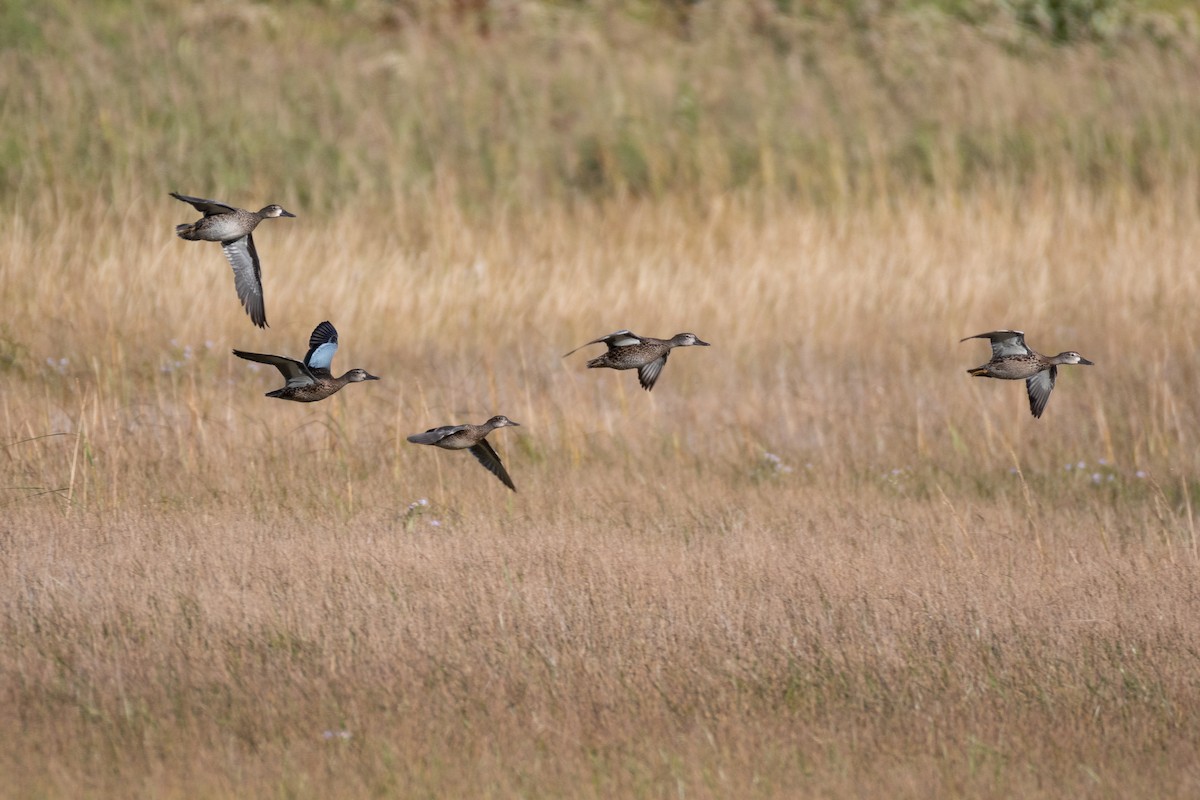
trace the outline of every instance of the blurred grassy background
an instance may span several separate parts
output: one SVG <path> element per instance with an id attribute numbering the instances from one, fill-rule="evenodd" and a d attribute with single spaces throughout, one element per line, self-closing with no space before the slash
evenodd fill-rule
<path id="1" fill-rule="evenodd" d="M 78 189 L 118 207 L 159 200 L 160 187 L 185 180 L 227 195 L 281 194 L 312 214 L 344 207 L 349 199 L 403 207 L 414 237 L 426 228 L 422 207 L 449 202 L 471 216 L 626 198 L 701 197 L 740 191 L 832 210 L 920 190 L 941 195 L 1005 186 L 1072 184 L 1143 192 L 1184 178 L 1200 135 L 1190 81 L 1196 58 L 1195 14 L 1152 13 L 1111 0 L 1066 2 L 816 3 L 675 4 L 670 2 L 522 3 L 514 0 L 454 14 L 436 3 L 181 4 L 108 2 L 81 14 L 72 3 L 9 3 L 0 26 L 6 64 L 2 184 L 7 209 L 23 206 L 50 187 Z M 1041 8 L 1080 42 L 1070 47 L 1026 24 L 1042 17 L 1020 7 Z M 1072 6 L 1108 8 L 1073 23 Z"/>
<path id="2" fill-rule="evenodd" d="M 848 796 L 1189 796 L 1198 788 L 1194 507 L 1200 502 L 1197 359 L 1200 21 L 1190 3 L 1075 0 L 814 3 L 554 2 L 71 3 L 55 0 L 0 8 L 0 354 L 2 635 L 0 725 L 17 733 L 0 759 L 10 795 L 294 795 Z M 177 240 L 172 227 L 197 216 L 171 189 L 254 208 L 277 201 L 299 218 L 266 223 L 257 234 L 270 330 L 255 331 L 239 307 L 219 248 Z M 342 334 L 335 372 L 359 366 L 384 377 L 311 406 L 264 399 L 280 376 L 232 358 L 230 347 L 301 356 L 312 326 L 328 317 Z M 1063 369 L 1044 419 L 1031 419 L 1022 384 L 968 378 L 988 348 L 960 337 L 1015 326 L 1042 352 L 1077 349 L 1098 366 Z M 631 374 L 586 370 L 575 345 L 622 327 L 659 337 L 690 329 L 715 346 L 676 351 L 652 395 Z M 523 423 L 491 438 L 521 492 L 513 496 L 467 456 L 407 445 L 408 433 L 496 413 Z"/>

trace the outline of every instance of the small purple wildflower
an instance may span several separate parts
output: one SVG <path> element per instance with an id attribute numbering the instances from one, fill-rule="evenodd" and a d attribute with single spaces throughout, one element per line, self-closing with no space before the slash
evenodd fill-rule
<path id="1" fill-rule="evenodd" d="M 783 462 L 781 457 L 776 454 L 770 452 L 764 451 L 762 461 L 754 470 L 754 474 L 760 477 L 766 477 L 789 473 L 793 472 L 793 468 Z"/>

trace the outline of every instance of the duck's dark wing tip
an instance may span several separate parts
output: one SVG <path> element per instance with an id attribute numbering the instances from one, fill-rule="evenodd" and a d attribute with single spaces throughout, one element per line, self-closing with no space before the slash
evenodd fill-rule
<path id="1" fill-rule="evenodd" d="M 649 363 L 645 364 L 638 368 L 638 377 L 640 385 L 648 392 L 652 390 L 667 360 L 669 353 Z"/>
<path id="2" fill-rule="evenodd" d="M 1057 369 L 1056 365 L 1051 367 L 1028 378 L 1026 382 L 1031 414 L 1036 418 L 1040 418 L 1045 409 L 1055 384 Z"/>
<path id="3" fill-rule="evenodd" d="M 261 294 L 255 294 L 251 293 L 241 298 L 243 307 L 254 325 L 261 329 L 269 328 L 265 314 L 265 306 Z"/>
<path id="4" fill-rule="evenodd" d="M 500 480 L 507 487 L 516 492 L 515 486 L 503 465 L 498 455 L 485 439 L 470 448 L 470 451 L 480 463 Z"/>
<path id="5" fill-rule="evenodd" d="M 169 193 L 173 198 L 191 205 L 198 211 L 202 212 L 206 217 L 215 214 L 229 213 L 237 209 L 223 202 L 185 195 L 174 191 Z"/>
<path id="6" fill-rule="evenodd" d="M 241 350 L 234 348 L 232 353 L 236 356 L 247 361 L 257 361 L 260 363 L 274 363 L 278 356 L 271 355 L 264 353 L 253 353 L 249 350 Z"/>
<path id="7" fill-rule="evenodd" d="M 336 343 L 338 340 L 338 334 L 335 328 L 328 319 L 319 323 L 312 332 L 309 343 L 310 348 L 315 347 L 328 342 Z"/>

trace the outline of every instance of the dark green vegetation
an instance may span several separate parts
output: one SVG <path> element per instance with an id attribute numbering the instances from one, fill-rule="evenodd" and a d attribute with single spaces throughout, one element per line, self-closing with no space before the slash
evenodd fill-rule
<path id="1" fill-rule="evenodd" d="M 310 6 L 110 2 L 81 11 L 68 3 L 9 3 L 0 22 L 5 94 L 0 191 L 9 208 L 46 185 L 98 187 L 111 200 L 135 186 L 194 183 L 237 195 L 282 190 L 313 211 L 336 207 L 348 196 L 426 200 L 447 191 L 469 212 L 624 197 L 743 191 L 823 207 L 880 200 L 910 191 L 946 193 L 1056 181 L 1148 192 L 1189 168 L 1200 139 L 1200 98 L 1186 87 L 1199 59 L 1195 15 L 1161 13 L 1114 0 L 1015 2 L 701 4 L 679 10 L 688 24 L 682 32 L 663 20 L 672 3 L 523 3 L 454 15 L 436 3 L 315 3 Z M 478 35 L 473 14 L 488 20 L 487 36 Z"/>

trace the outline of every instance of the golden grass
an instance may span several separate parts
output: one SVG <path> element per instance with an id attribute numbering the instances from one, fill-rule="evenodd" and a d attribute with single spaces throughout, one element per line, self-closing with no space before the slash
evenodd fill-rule
<path id="1" fill-rule="evenodd" d="M 972 42 L 929 63 L 989 65 L 972 108 L 937 106 L 945 134 L 1028 119 L 1035 150 L 1020 171 L 927 180 L 895 160 L 905 114 L 885 105 L 861 51 L 826 41 L 815 52 L 848 65 L 834 81 L 857 113 L 814 126 L 823 167 L 785 156 L 783 127 L 765 137 L 755 176 L 739 188 L 726 171 L 740 109 L 666 146 L 653 125 L 641 151 L 649 161 L 694 148 L 639 189 L 624 176 L 584 189 L 537 154 L 577 146 L 576 127 L 551 135 L 542 110 L 490 123 L 512 162 L 488 185 L 476 151 L 435 124 L 426 177 L 411 161 L 403 126 L 434 114 L 481 114 L 465 44 L 420 28 L 379 33 L 338 27 L 324 8 L 290 22 L 272 8 L 193 12 L 261 15 L 231 26 L 230 56 L 195 16 L 156 20 L 164 4 L 57 22 L 74 54 L 5 53 L 35 76 L 2 113 L 41 158 L 6 172 L 0 276 L 7 313 L 0 331 L 0 730 L 0 794 L 11 796 L 896 796 L 1049 797 L 1194 796 L 1200 786 L 1196 600 L 1199 376 L 1196 370 L 1198 201 L 1182 80 L 1190 53 L 1122 52 L 1110 87 L 1158 87 L 1129 105 L 1070 101 L 1104 69 L 1102 54 L 1085 48 L 1020 60 Z M 519 4 L 525 23 L 497 22 L 484 56 L 509 66 L 513 100 L 545 99 L 527 80 L 556 73 L 570 90 L 610 80 L 651 115 L 657 96 L 633 75 L 669 81 L 686 64 L 711 71 L 718 97 L 773 58 L 699 19 L 690 45 L 619 18 L 567 26 L 557 5 Z M 168 189 L 291 208 L 298 219 L 267 222 L 258 234 L 270 330 L 256 331 L 241 311 L 217 246 L 176 240 L 172 226 L 195 216 Z M 311 406 L 265 399 L 280 377 L 231 357 L 230 347 L 301 356 L 311 327 L 328 317 L 342 334 L 336 372 L 358 365 L 384 377 Z M 1021 384 L 968 378 L 988 348 L 960 337 L 1004 326 L 1022 327 L 1039 350 L 1078 349 L 1098 366 L 1063 369 L 1044 418 L 1031 419 Z M 623 326 L 655 336 L 691 329 L 714 346 L 676 351 L 651 395 L 628 373 L 586 370 L 575 345 Z M 189 108 L 193 73 L 64 75 L 87 59 L 111 59 L 116 22 L 129 22 L 136 60 L 238 57 L 253 78 Z M 25 99 L 102 94 L 114 120 L 135 120 L 104 163 L 93 140 L 55 160 L 39 138 L 78 134 L 39 123 Z M 520 491 L 514 496 L 466 455 L 407 445 L 408 433 L 496 413 L 523 423 L 491 437 Z M 420 113 L 354 83 L 361 48 L 401 52 Z M 1118 151 L 1091 180 L 1079 172 L 1082 130 L 1119 145 L 1152 118 L 1165 136 L 1130 162 Z M 208 143 L 204 125 L 220 126 L 222 98 L 256 131 L 285 131 L 277 151 L 242 129 Z M 569 33 L 612 58 L 600 68 L 566 48 L 555 73 L 540 59 Z M 780 107 L 803 108 L 808 89 L 774 102 L 750 80 L 746 104 L 764 125 Z M 878 161 L 829 155 L 859 136 L 877 136 Z M 787 188 L 821 173 L 847 176 L 844 191 Z M 301 60 L 324 68 L 330 83 L 303 102 L 286 92 L 320 88 Z M 631 64 L 616 58 L 616 36 L 638 36 Z M 155 114 L 197 118 L 155 136 Z M 1065 138 L 1050 143 L 1039 121 L 1060 114 Z M 950 171 L 957 145 L 945 144 L 927 162 Z M 267 69 L 273 58 L 294 69 L 295 85 Z M 269 37 L 259 51 L 235 47 L 250 34 Z M 937 25 L 922 43 L 952 41 Z M 1021 82 L 1061 74 L 1059 86 Z M 172 38 L 185 27 L 206 43 Z"/>

